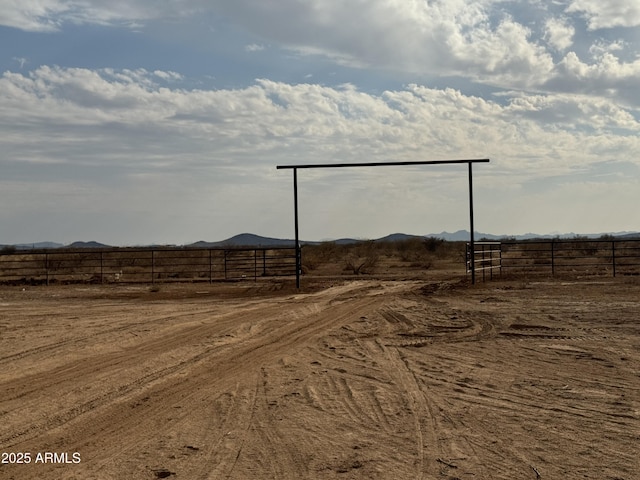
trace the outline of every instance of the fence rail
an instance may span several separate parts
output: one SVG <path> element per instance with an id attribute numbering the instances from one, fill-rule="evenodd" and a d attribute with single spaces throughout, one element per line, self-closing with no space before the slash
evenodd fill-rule
<path id="1" fill-rule="evenodd" d="M 469 273 L 472 260 L 477 272 L 481 272 L 484 279 L 493 278 L 493 270 L 514 272 L 562 274 L 580 273 L 585 274 L 640 275 L 640 239 L 573 239 L 563 240 L 554 239 L 550 240 L 537 240 L 490 242 L 475 242 L 475 252 L 471 252 L 467 243 L 467 269 Z"/>
<path id="2" fill-rule="evenodd" d="M 287 276 L 295 275 L 296 264 L 295 249 L 287 247 L 255 248 L 143 248 L 81 249 L 21 250 L 0 253 L 0 283 L 23 283 L 48 284 L 52 282 L 75 283 L 142 283 L 196 281 L 212 281 L 250 279 L 256 280 L 260 277 Z"/>

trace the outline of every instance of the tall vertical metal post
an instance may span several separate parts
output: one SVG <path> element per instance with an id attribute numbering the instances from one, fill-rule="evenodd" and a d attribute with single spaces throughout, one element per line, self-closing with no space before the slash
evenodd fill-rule
<path id="1" fill-rule="evenodd" d="M 301 258 L 300 251 L 299 234 L 298 211 L 298 203 L 297 180 L 297 168 L 293 168 L 293 178 L 294 200 L 295 244 L 296 266 L 296 288 L 300 289 Z"/>
<path id="2" fill-rule="evenodd" d="M 475 251 L 474 228 L 473 198 L 473 191 L 472 168 L 472 162 L 468 162 L 469 193 L 470 224 L 470 260 L 471 276 L 472 284 L 475 284 Z"/>

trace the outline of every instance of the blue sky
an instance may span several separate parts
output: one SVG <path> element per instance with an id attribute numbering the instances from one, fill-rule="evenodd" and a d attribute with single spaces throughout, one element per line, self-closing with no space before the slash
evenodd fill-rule
<path id="1" fill-rule="evenodd" d="M 0 244 L 56 241 L 95 240 L 114 245 L 157 243 L 183 244 L 201 240 L 221 240 L 243 231 L 278 237 L 293 237 L 291 171 L 275 170 L 278 164 L 491 158 L 474 169 L 476 230 L 497 234 L 640 231 L 640 3 L 621 0 L 502 1 L 498 0 L 322 0 L 152 1 L 0 0 Z M 434 167 L 300 171 L 301 238 L 312 240 L 346 237 L 375 238 L 394 232 L 424 234 L 468 228 L 466 168 Z"/>

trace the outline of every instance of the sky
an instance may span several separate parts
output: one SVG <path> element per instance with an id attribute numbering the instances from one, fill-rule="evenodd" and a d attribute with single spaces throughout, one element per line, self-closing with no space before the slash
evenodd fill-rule
<path id="1" fill-rule="evenodd" d="M 217 241 L 245 232 L 280 238 L 294 238 L 292 171 L 276 169 L 276 165 L 441 160 L 489 158 L 491 162 L 473 165 L 475 229 L 480 232 L 505 235 L 640 231 L 640 1 L 634 0 L 185 0 L 0 0 L 0 244 L 94 240 L 111 245 L 186 244 L 200 240 Z M 301 239 L 376 238 L 397 232 L 421 235 L 469 228 L 467 165 L 423 166 L 309 170 L 298 171 Z"/>

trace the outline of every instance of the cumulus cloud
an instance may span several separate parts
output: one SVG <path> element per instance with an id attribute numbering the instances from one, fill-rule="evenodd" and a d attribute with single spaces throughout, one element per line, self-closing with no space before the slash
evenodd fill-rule
<path id="1" fill-rule="evenodd" d="M 579 129 L 588 124 L 615 139 L 616 129 L 623 128 L 635 136 L 640 130 L 630 111 L 601 100 L 575 95 L 539 95 L 513 94 L 504 105 L 449 89 L 435 89 L 417 85 L 376 95 L 360 92 L 350 83 L 336 88 L 310 84 L 294 85 L 262 79 L 247 88 L 232 90 L 190 90 L 172 89 L 156 85 L 154 78 L 172 77 L 170 72 L 94 70 L 41 67 L 27 75 L 6 72 L 0 80 L 1 125 L 12 133 L 1 140 L 6 145 L 13 140 L 24 148 L 28 159 L 36 158 L 28 146 L 39 142 L 23 142 L 27 137 L 55 143 L 64 138 L 60 133 L 65 126 L 85 127 L 87 151 L 77 157 L 109 155 L 114 149 L 93 148 L 92 141 L 109 143 L 118 136 L 120 145 L 135 145 L 139 138 L 154 138 L 158 149 L 142 143 L 137 147 L 136 158 L 154 160 L 166 146 L 166 160 L 172 159 L 176 141 L 190 159 L 204 143 L 210 158 L 233 158 L 238 155 L 250 162 L 294 158 L 303 155 L 307 158 L 325 161 L 329 158 L 357 160 L 367 158 L 407 159 L 413 157 L 486 154 L 497 150 L 506 158 L 514 158 L 525 142 L 530 153 L 537 150 L 542 158 L 549 146 L 570 138 L 572 146 L 580 153 L 578 163 L 589 157 Z M 37 149 L 43 161 L 55 160 L 55 150 Z M 65 151 L 58 161 L 72 159 Z M 621 147 L 629 140 L 621 135 Z"/>
<path id="2" fill-rule="evenodd" d="M 618 52 L 618 57 L 612 56 L 615 48 L 625 49 L 628 45 L 622 41 L 592 39 L 591 51 L 595 56 L 588 61 L 579 57 L 589 47 L 572 49 L 580 14 L 586 17 L 592 30 L 615 26 L 640 26 L 640 4 L 623 0 L 573 0 L 561 15 L 551 16 L 553 10 L 541 4 L 529 5 L 545 20 L 538 27 L 535 21 L 525 24 L 515 20 L 502 0 L 484 0 L 472 2 L 468 0 L 355 0 L 348 2 L 333 0 L 285 0 L 256 2 L 252 0 L 172 1 L 159 3 L 140 0 L 101 2 L 94 0 L 12 0 L 0 13 L 0 23 L 29 30 L 53 30 L 61 28 L 67 23 L 97 23 L 107 25 L 132 25 L 160 19 L 182 18 L 189 22 L 205 13 L 251 33 L 252 38 L 265 40 L 246 44 L 246 52 L 257 52 L 272 42 L 279 47 L 303 55 L 321 55 L 339 64 L 361 69 L 384 70 L 419 76 L 456 76 L 479 83 L 509 89 L 585 92 L 633 104 L 640 74 L 631 52 Z"/>
<path id="3" fill-rule="evenodd" d="M 550 45 L 555 49 L 562 52 L 572 46 L 575 30 L 573 26 L 569 24 L 568 19 L 554 18 L 549 18 L 546 23 L 546 27 L 545 38 Z"/>
<path id="4" fill-rule="evenodd" d="M 630 111 L 615 105 L 605 99 L 591 98 L 581 95 L 569 95 L 515 95 L 505 110 L 517 116 L 521 116 L 532 119 L 538 122 L 557 126 L 561 125 L 564 129 L 601 132 L 611 132 L 617 129 L 626 130 L 630 135 L 640 129 L 640 124 Z"/>
<path id="5" fill-rule="evenodd" d="M 581 13 L 587 20 L 589 29 L 594 30 L 616 27 L 634 27 L 640 25 L 640 3 L 635 1 L 623 0 L 572 0 L 566 11 L 569 13 Z"/>
<path id="6" fill-rule="evenodd" d="M 590 46 L 589 51 L 593 56 L 596 61 L 601 58 L 604 53 L 611 52 L 622 51 L 626 46 L 625 42 L 621 40 L 610 42 L 606 42 L 599 40 L 594 43 Z"/>
<path id="7" fill-rule="evenodd" d="M 581 60 L 579 69 L 585 71 L 585 75 L 576 75 L 575 65 L 578 54 L 572 50 L 576 36 L 576 18 L 569 18 L 566 14 L 591 12 L 593 22 L 607 15 L 624 17 L 633 25 L 636 7 L 621 8 L 630 2 L 604 2 L 574 1 L 564 14 L 553 17 L 540 5 L 538 13 L 547 17 L 542 28 L 542 36 L 534 37 L 533 24 L 524 25 L 515 20 L 503 7 L 504 2 L 488 0 L 472 2 L 462 0 L 425 2 L 421 0 L 398 1 L 386 0 L 345 2 L 288 0 L 255 3 L 248 0 L 233 2 L 218 2 L 219 8 L 234 22 L 258 35 L 303 54 L 324 55 L 338 63 L 356 68 L 374 68 L 422 75 L 457 76 L 481 83 L 509 89 L 515 88 L 554 92 L 579 91 L 637 105 L 634 83 L 640 82 L 635 60 L 599 55 L 589 61 Z M 605 44 L 604 40 L 593 39 L 594 49 Z M 626 46 L 621 42 L 609 42 L 609 47 Z M 564 57 L 554 60 L 553 54 L 564 53 Z M 353 19 L 357 19 L 358 28 L 353 28 Z"/>
<path id="8" fill-rule="evenodd" d="M 605 52 L 598 56 L 594 63 L 588 63 L 580 59 L 576 52 L 569 52 L 556 66 L 555 76 L 549 80 L 547 86 L 552 89 L 596 95 L 612 99 L 618 103 L 625 104 L 637 109 L 640 105 L 640 100 L 637 96 L 637 86 L 640 79 L 640 59 L 630 62 L 624 62 L 611 53 Z"/>
<path id="9" fill-rule="evenodd" d="M 238 24 L 258 34 L 304 54 L 325 55 L 340 63 L 360 68 L 365 67 L 387 68 L 419 73 L 463 74 L 479 79 L 490 78 L 495 81 L 528 83 L 552 68 L 551 58 L 544 49 L 530 40 L 531 31 L 515 21 L 508 15 L 492 7 L 495 2 L 442 1 L 426 2 L 419 0 L 402 1 L 390 0 L 339 2 L 326 1 L 304 2 L 297 0 L 258 3 L 242 0 L 237 2 L 220 4 L 220 8 Z"/>

